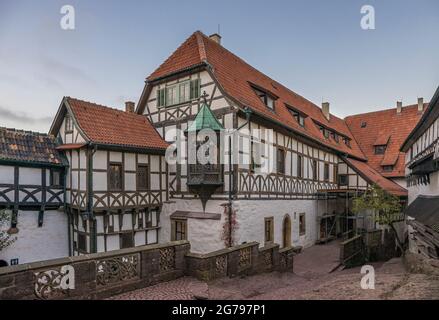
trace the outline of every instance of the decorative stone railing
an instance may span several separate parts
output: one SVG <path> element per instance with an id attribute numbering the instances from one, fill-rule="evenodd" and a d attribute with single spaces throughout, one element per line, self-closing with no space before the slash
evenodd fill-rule
<path id="1" fill-rule="evenodd" d="M 0 299 L 96 299 L 108 297 L 112 295 L 152 285 L 160 282 L 179 278 L 185 274 L 185 255 L 189 252 L 190 246 L 188 241 L 177 241 L 162 245 L 151 245 L 113 251 L 58 259 L 0 268 Z"/>
<path id="2" fill-rule="evenodd" d="M 293 259 L 296 249 L 292 247 L 280 249 L 278 244 L 270 244 L 260 248 L 258 242 L 253 242 L 224 249 L 207 254 L 190 253 L 190 245 L 188 241 L 178 241 L 160 245 L 150 245 L 114 251 L 58 259 L 0 268 L 0 300 L 7 299 L 100 299 L 121 293 L 145 287 L 161 282 L 175 279 L 186 275 L 193 276 L 204 281 L 208 281 L 223 277 L 231 277 L 276 271 L 293 271 Z"/>
<path id="3" fill-rule="evenodd" d="M 279 250 L 279 244 L 270 244 L 259 249 L 259 242 L 253 242 L 223 249 L 206 254 L 188 253 L 186 256 L 186 266 L 187 274 L 204 281 L 209 281 L 226 276 L 231 277 L 246 275 L 251 275 L 259 273 L 275 271 L 293 271 L 293 262 L 294 248 L 290 247 Z"/>

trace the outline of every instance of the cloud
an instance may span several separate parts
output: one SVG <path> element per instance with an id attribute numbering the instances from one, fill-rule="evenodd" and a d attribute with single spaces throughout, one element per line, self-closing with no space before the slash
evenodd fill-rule
<path id="1" fill-rule="evenodd" d="M 47 56 L 42 56 L 40 59 L 42 68 L 44 72 L 50 75 L 57 77 L 64 77 L 68 79 L 74 79 L 91 84 L 94 84 L 96 81 L 93 79 L 85 72 L 81 68 L 74 66 L 70 65 L 62 61 L 56 60 Z"/>
<path id="2" fill-rule="evenodd" d="M 40 122 L 49 123 L 52 121 L 52 117 L 34 117 L 30 116 L 25 113 L 18 112 L 14 112 L 4 107 L 0 106 L 0 119 L 4 119 L 9 120 L 16 122 L 27 123 L 27 124 Z"/>

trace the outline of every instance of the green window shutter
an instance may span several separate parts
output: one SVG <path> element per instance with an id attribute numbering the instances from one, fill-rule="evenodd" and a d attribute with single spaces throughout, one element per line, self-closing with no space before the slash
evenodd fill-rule
<path id="1" fill-rule="evenodd" d="M 200 97 L 200 80 L 198 79 L 194 79 L 196 80 L 191 80 L 190 85 L 190 99 L 196 99 Z"/>
<path id="2" fill-rule="evenodd" d="M 166 89 L 164 88 L 162 89 L 158 89 L 157 92 L 157 105 L 160 106 L 164 106 L 166 105 L 165 96 L 166 98 L 165 91 Z"/>

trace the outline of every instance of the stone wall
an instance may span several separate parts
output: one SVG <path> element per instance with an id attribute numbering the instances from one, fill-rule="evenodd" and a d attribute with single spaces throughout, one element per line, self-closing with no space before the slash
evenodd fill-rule
<path id="1" fill-rule="evenodd" d="M 162 245 L 151 245 L 100 253 L 58 259 L 0 268 L 0 300 L 5 299 L 100 299 L 116 294 L 152 285 L 164 281 L 175 279 L 185 274 L 185 255 L 189 252 L 190 246 L 188 241 L 178 241 Z"/>
<path id="2" fill-rule="evenodd" d="M 160 282 L 172 280 L 186 275 L 193 276 L 201 280 L 208 281 L 223 277 L 231 277 L 275 271 L 293 271 L 293 258 L 295 249 L 291 247 L 280 249 L 278 244 L 271 244 L 259 249 L 259 243 L 253 242 L 204 254 L 191 253 L 189 241 L 177 241 L 164 244 L 150 245 L 101 253 L 77 256 L 0 268 L 0 300 L 7 299 L 100 299 L 121 293 L 153 285 Z"/>
<path id="3" fill-rule="evenodd" d="M 231 277 L 246 275 L 251 275 L 259 273 L 277 271 L 293 271 L 293 262 L 294 248 L 290 247 L 279 250 L 279 244 L 272 244 L 259 248 L 259 242 L 253 242 L 223 249 L 207 254 L 203 254 L 189 253 L 186 257 L 186 266 L 187 274 L 204 281 L 209 281 L 226 276 Z"/>

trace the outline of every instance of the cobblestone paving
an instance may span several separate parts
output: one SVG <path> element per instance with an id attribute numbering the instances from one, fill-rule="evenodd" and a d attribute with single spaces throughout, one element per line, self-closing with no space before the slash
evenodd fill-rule
<path id="1" fill-rule="evenodd" d="M 338 244 L 335 242 L 324 246 L 314 246 L 305 250 L 302 254 L 295 256 L 294 273 L 280 273 L 276 272 L 232 279 L 226 278 L 217 280 L 207 284 L 190 277 L 183 278 L 115 296 L 111 299 L 136 300 L 149 299 L 153 300 L 168 299 L 193 299 L 197 298 L 220 299 L 281 299 L 285 300 L 302 299 L 439 299 L 439 277 L 425 274 L 413 274 L 406 272 L 401 259 L 393 259 L 385 263 L 373 263 L 375 270 L 376 278 L 374 290 L 364 290 L 359 286 L 362 275 L 359 268 L 332 271 L 338 266 Z"/>

